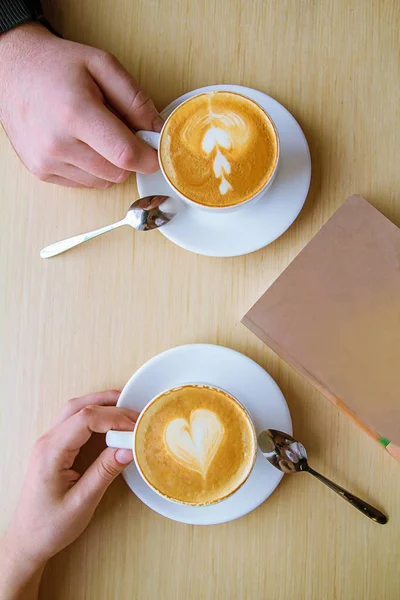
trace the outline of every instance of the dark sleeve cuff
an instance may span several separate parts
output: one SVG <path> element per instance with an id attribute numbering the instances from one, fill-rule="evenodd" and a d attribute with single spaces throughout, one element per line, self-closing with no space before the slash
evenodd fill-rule
<path id="1" fill-rule="evenodd" d="M 20 24 L 30 21 L 43 21 L 43 15 L 40 2 L 36 0 L 0 0 L 0 34 L 13 28 Z"/>

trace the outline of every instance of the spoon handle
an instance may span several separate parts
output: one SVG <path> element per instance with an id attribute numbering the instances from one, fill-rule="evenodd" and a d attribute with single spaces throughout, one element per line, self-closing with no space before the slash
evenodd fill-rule
<path id="1" fill-rule="evenodd" d="M 379 524 L 383 524 L 387 523 L 388 519 L 382 512 L 367 503 L 331 481 L 310 467 L 306 470 L 338 494 L 353 506 L 362 512 L 363 514 Z"/>
<path id="2" fill-rule="evenodd" d="M 40 253 L 41 258 L 49 258 L 58 255 L 80 244 L 119 227 L 126 224 L 125 218 L 124 220 L 118 222 L 98 229 L 56 242 L 49 245 L 41 250 Z"/>

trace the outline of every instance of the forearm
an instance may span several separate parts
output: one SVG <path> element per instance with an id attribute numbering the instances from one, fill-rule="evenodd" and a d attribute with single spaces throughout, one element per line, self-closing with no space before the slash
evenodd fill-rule
<path id="1" fill-rule="evenodd" d="M 8 534 L 0 542 L 0 600 L 37 600 L 39 592 L 40 581 L 45 567 L 45 563 L 39 563 L 26 558 L 18 548 Z"/>

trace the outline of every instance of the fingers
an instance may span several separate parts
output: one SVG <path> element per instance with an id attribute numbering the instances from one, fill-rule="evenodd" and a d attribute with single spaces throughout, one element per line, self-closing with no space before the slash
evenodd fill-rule
<path id="1" fill-rule="evenodd" d="M 120 395 L 120 391 L 114 390 L 109 390 L 107 391 L 94 393 L 71 399 L 62 409 L 53 422 L 53 427 L 58 425 L 70 417 L 78 412 L 83 408 L 90 405 L 107 406 L 114 406 L 116 405 Z"/>
<path id="2" fill-rule="evenodd" d="M 89 439 L 93 433 L 105 433 L 111 429 L 122 431 L 133 431 L 137 416 L 136 412 L 127 409 L 110 406 L 106 406 L 91 405 L 83 408 L 46 434 L 42 440 L 46 447 L 47 464 L 53 468 L 66 469 L 71 468 L 79 450 Z"/>
<path id="3" fill-rule="evenodd" d="M 137 130 L 141 129 L 160 132 L 163 125 L 163 121 L 150 98 L 140 86 L 115 57 L 109 54 L 95 53 L 88 64 L 89 71 L 101 90 L 107 101 L 121 116 L 132 128 Z"/>
<path id="4" fill-rule="evenodd" d="M 148 174 L 156 172 L 159 168 L 157 152 L 133 134 L 124 123 L 113 114 L 100 102 L 93 102 L 86 108 L 85 119 L 80 122 L 77 128 L 78 138 L 111 163 L 122 170 L 139 172 Z"/>
<path id="5" fill-rule="evenodd" d="M 87 503 L 93 505 L 97 505 L 107 489 L 112 482 L 134 458 L 131 450 L 121 449 L 117 450 L 110 448 L 106 448 L 100 455 L 75 485 L 70 493 L 79 499 L 79 503 Z"/>
<path id="6" fill-rule="evenodd" d="M 89 173 L 74 165 L 65 163 L 62 163 L 56 167 L 54 175 L 65 179 L 75 183 L 82 187 L 86 187 L 102 189 L 108 188 L 112 186 L 114 182 L 107 181 Z"/>
<path id="7" fill-rule="evenodd" d="M 77 167 L 82 170 L 100 179 L 115 183 L 119 183 L 125 181 L 132 172 L 117 167 L 84 143 L 77 140 L 75 141 L 65 158 L 66 162 Z"/>
<path id="8" fill-rule="evenodd" d="M 49 175 L 45 177 L 41 177 L 41 180 L 50 183 L 63 186 L 66 187 L 77 188 L 88 187 L 90 186 L 85 186 L 76 182 L 60 176 L 54 175 Z"/>

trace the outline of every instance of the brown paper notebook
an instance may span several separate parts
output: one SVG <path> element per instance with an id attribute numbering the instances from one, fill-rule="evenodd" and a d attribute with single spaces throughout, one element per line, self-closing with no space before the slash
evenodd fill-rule
<path id="1" fill-rule="evenodd" d="M 400 460 L 400 230 L 360 196 L 351 196 L 245 316 L 242 322 L 284 359 L 299 371 L 329 399 L 345 412 Z"/>

